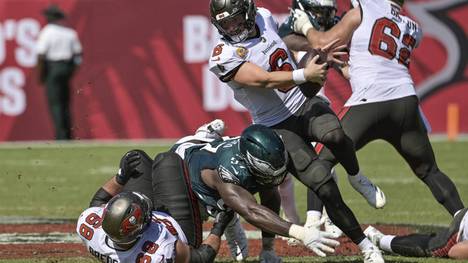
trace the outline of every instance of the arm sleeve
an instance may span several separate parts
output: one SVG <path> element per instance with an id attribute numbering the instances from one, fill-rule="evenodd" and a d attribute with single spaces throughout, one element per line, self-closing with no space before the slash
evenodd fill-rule
<path id="1" fill-rule="evenodd" d="M 82 52 L 82 46 L 79 40 L 77 33 L 75 31 L 72 47 L 73 54 L 78 55 L 76 54 L 81 54 Z"/>
<path id="2" fill-rule="evenodd" d="M 47 33 L 48 32 L 46 28 L 44 28 L 40 33 L 38 39 L 36 43 L 36 54 L 39 55 L 45 55 L 47 51 L 48 48 L 47 39 L 48 38 Z"/>

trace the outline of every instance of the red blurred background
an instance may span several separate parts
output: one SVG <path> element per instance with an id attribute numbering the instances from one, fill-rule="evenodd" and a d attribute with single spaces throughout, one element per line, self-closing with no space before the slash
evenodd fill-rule
<path id="1" fill-rule="evenodd" d="M 213 75 L 207 71 L 207 59 L 211 51 L 213 30 L 208 19 L 208 1 L 100 0 L 54 0 L 68 15 L 69 24 L 78 31 L 84 50 L 84 61 L 73 82 L 72 110 L 73 114 L 73 131 L 77 139 L 152 138 L 175 138 L 191 133 L 201 124 L 215 118 L 222 118 L 227 122 L 229 135 L 238 134 L 250 121 L 249 115 L 234 101 L 229 88 L 220 84 Z M 460 114 L 459 127 L 461 132 L 468 133 L 468 71 L 467 67 L 468 55 L 468 2 L 464 0 L 407 1 L 405 12 L 421 24 L 425 35 L 421 45 L 414 53 L 410 68 L 422 101 L 423 109 L 431 124 L 433 133 L 445 133 L 447 124 L 447 105 L 452 102 L 458 105 Z M 0 141 L 53 139 L 54 135 L 43 89 L 36 81 L 34 43 L 40 30 L 46 23 L 40 11 L 53 2 L 46 0 L 0 0 Z M 334 109 L 338 110 L 350 94 L 349 84 L 335 73 L 331 73 L 327 82 L 327 95 L 332 99 Z M 291 0 L 257 0 L 257 5 L 270 9 L 281 20 L 287 12 Z M 349 1 L 338 1 L 340 13 L 350 7 Z"/>

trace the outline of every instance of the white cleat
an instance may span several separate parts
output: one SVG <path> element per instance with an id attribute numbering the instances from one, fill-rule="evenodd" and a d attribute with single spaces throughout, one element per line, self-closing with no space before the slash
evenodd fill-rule
<path id="1" fill-rule="evenodd" d="M 225 128 L 225 124 L 223 120 L 219 119 L 216 119 L 212 121 L 203 125 L 197 129 L 196 133 L 203 132 L 211 135 L 215 137 L 222 137 L 224 134 Z"/>
<path id="2" fill-rule="evenodd" d="M 370 240 L 375 246 L 380 247 L 379 243 L 384 234 L 377 229 L 372 226 L 368 226 L 364 231 L 364 233 Z"/>
<path id="3" fill-rule="evenodd" d="M 352 176 L 348 175 L 348 179 L 353 188 L 363 196 L 367 201 L 370 205 L 377 209 L 384 207 L 386 203 L 386 199 L 385 195 L 378 186 L 374 185 L 368 178 L 360 174 Z"/>
<path id="4" fill-rule="evenodd" d="M 383 263 L 385 262 L 382 255 L 381 251 L 375 246 L 372 246 L 371 248 L 364 250 L 362 250 L 362 253 L 364 257 L 364 263 Z"/>

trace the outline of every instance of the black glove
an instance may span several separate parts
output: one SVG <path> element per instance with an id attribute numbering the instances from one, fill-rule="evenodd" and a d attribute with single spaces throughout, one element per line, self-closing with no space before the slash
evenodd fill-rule
<path id="1" fill-rule="evenodd" d="M 141 171 L 139 171 L 136 169 L 141 162 L 141 156 L 139 152 L 140 151 L 129 151 L 122 157 L 120 163 L 119 170 L 116 176 L 116 181 L 121 185 L 125 185 L 131 177 L 137 177 L 141 175 Z"/>
<path id="2" fill-rule="evenodd" d="M 215 235 L 219 237 L 221 237 L 224 232 L 225 229 L 234 217 L 235 214 L 233 210 L 229 210 L 231 211 L 223 211 L 218 213 L 213 224 L 213 226 L 210 232 L 210 233 Z"/>

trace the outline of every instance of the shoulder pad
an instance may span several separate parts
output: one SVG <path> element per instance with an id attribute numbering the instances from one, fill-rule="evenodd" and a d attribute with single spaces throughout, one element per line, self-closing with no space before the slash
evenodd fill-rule
<path id="1" fill-rule="evenodd" d="M 222 181 L 226 183 L 230 183 L 238 185 L 240 184 L 240 180 L 232 173 L 227 169 L 223 166 L 221 164 L 218 168 L 218 174 Z"/>

